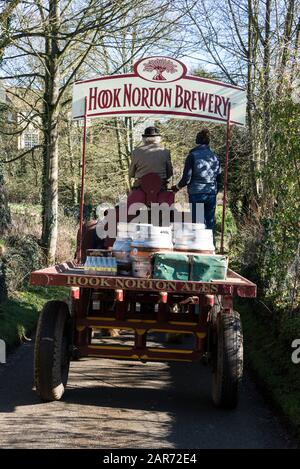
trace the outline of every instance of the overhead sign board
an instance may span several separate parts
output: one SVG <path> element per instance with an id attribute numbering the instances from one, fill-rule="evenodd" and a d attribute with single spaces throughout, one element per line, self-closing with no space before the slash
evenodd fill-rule
<path id="1" fill-rule="evenodd" d="M 98 77 L 92 79 L 76 82 L 73 89 L 73 99 L 72 114 L 74 119 L 83 118 L 85 110 L 85 98 L 87 98 L 86 116 L 90 118 L 116 116 L 147 116 L 152 115 L 201 120 L 219 123 L 227 123 L 230 112 L 230 123 L 245 126 L 246 104 L 246 93 L 242 88 L 210 79 L 187 75 L 187 70 L 185 65 L 176 59 L 165 57 L 149 57 L 141 60 L 135 64 L 133 73 Z"/>

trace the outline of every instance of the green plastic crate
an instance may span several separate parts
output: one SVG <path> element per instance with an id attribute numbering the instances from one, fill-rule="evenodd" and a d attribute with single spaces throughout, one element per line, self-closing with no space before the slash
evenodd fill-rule
<path id="1" fill-rule="evenodd" d="M 178 280 L 185 281 L 189 280 L 190 265 L 189 264 L 189 257 L 187 254 L 175 253 L 159 253 L 154 255 L 154 269 L 153 276 L 155 279 L 172 280 Z"/>
<path id="2" fill-rule="evenodd" d="M 154 267 L 153 276 L 155 279 L 188 281 L 189 280 L 206 282 L 214 280 L 225 280 L 226 278 L 228 265 L 228 260 L 225 256 L 217 255 L 202 255 L 176 252 L 172 253 L 168 252 L 169 253 L 158 253 L 154 255 Z"/>
<path id="3" fill-rule="evenodd" d="M 193 258 L 191 272 L 191 280 L 197 281 L 201 281 L 206 282 L 214 280 L 225 280 L 227 275 L 228 264 L 228 260 L 225 256 L 217 255 L 194 255 Z"/>

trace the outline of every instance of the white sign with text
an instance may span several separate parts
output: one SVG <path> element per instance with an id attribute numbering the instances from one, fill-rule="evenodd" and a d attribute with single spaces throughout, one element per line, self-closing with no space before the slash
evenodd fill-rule
<path id="1" fill-rule="evenodd" d="M 210 79 L 186 75 L 187 70 L 185 65 L 176 59 L 165 57 L 149 57 L 141 60 L 134 65 L 134 73 L 97 77 L 93 79 L 76 82 L 73 88 L 73 96 L 72 115 L 74 119 L 84 118 L 85 108 L 85 98 L 87 98 L 87 105 L 86 116 L 90 118 L 114 116 L 146 116 L 153 115 L 200 120 L 226 124 L 230 113 L 230 122 L 241 126 L 245 125 L 246 107 L 246 93 L 242 88 Z"/>

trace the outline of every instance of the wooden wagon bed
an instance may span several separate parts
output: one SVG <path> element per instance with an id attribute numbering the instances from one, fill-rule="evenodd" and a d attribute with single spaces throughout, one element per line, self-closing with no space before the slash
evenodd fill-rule
<path id="1" fill-rule="evenodd" d="M 252 298 L 256 296 L 256 285 L 232 270 L 228 269 L 227 277 L 225 281 L 216 280 L 209 282 L 187 281 L 182 281 L 174 280 L 170 281 L 147 278 L 139 278 L 129 277 L 93 275 L 85 273 L 83 267 L 78 267 L 75 263 L 69 262 L 33 272 L 30 278 L 31 285 L 50 286 L 61 286 L 113 290 L 118 289 L 127 290 L 175 293 L 202 294 L 227 295 Z"/>

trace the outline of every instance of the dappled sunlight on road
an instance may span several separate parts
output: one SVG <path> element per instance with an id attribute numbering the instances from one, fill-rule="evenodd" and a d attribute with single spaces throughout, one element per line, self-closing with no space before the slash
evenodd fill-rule
<path id="1" fill-rule="evenodd" d="M 33 357 L 33 344 L 28 344 L 19 349 L 0 373 L 0 447 L 9 448 L 161 448 L 224 448 L 228 447 L 241 448 L 247 447 L 262 448 L 284 448 L 292 445 L 274 416 L 257 392 L 253 384 L 247 377 L 243 385 L 241 402 L 237 411 L 227 412 L 216 409 L 212 404 L 210 396 L 210 371 L 197 364 L 117 362 L 113 360 L 85 359 L 71 364 L 68 390 L 61 402 L 41 403 L 32 387 L 33 377 L 32 363 Z"/>

